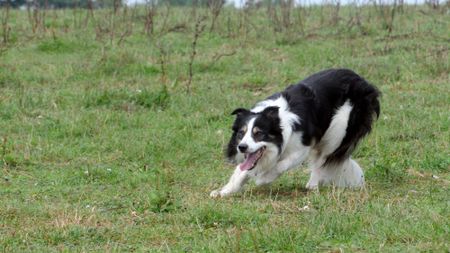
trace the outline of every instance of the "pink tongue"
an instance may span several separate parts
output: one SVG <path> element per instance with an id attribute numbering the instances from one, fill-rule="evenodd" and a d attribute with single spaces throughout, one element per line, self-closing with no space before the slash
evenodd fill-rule
<path id="1" fill-rule="evenodd" d="M 257 159 L 258 155 L 256 154 L 259 152 L 256 152 L 249 154 L 244 162 L 240 164 L 240 170 L 243 171 L 251 169 L 253 165 Z"/>

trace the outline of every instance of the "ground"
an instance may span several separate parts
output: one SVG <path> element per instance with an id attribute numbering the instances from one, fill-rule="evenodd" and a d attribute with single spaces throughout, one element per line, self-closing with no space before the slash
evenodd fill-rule
<path id="1" fill-rule="evenodd" d="M 7 20 L 5 9 L 1 10 L 8 29 L 1 29 L 0 65 L 0 247 L 4 252 L 21 251 L 89 251 L 288 252 L 445 252 L 450 250 L 449 184 L 450 96 L 449 30 L 448 7 L 434 9 L 427 6 L 379 7 L 311 7 L 274 11 L 266 8 L 241 10 L 223 9 L 213 27 L 210 10 L 168 7 L 164 5 L 156 8 L 153 31 L 144 29 L 146 9 L 95 10 L 93 19 L 87 10 L 50 10 L 28 17 L 25 11 L 11 11 Z M 241 193 L 227 199 L 210 199 L 209 192 L 226 183 L 234 168 L 224 160 L 223 150 L 231 134 L 232 110 L 238 107 L 249 107 L 259 100 L 315 72 L 330 67 L 350 67 L 378 87 L 382 93 L 381 114 L 372 132 L 361 144 L 353 156 L 365 170 L 367 186 L 362 191 L 322 188 L 317 193 L 305 190 L 308 174 L 303 168 L 285 174 L 271 186 L 259 188 L 251 184 Z"/>

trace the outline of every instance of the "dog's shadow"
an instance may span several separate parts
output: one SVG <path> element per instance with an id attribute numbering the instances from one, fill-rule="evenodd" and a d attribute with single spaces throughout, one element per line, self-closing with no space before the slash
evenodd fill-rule
<path id="1" fill-rule="evenodd" d="M 251 188 L 250 193 L 251 191 L 251 195 L 256 196 L 268 196 L 276 198 L 292 198 L 306 196 L 310 191 L 303 186 L 299 184 L 291 183 L 285 183 L 283 184 L 272 185 L 264 186 L 259 186 Z"/>

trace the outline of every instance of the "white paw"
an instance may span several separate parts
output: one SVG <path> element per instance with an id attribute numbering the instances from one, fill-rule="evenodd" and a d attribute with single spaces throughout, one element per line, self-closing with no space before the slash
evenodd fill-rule
<path id="1" fill-rule="evenodd" d="M 318 190 L 318 183 L 316 182 L 308 182 L 306 185 L 306 189 L 311 190 Z"/>
<path id="2" fill-rule="evenodd" d="M 220 190 L 214 190 L 210 193 L 210 197 L 215 198 L 221 197 L 221 195 Z"/>
<path id="3" fill-rule="evenodd" d="M 230 195 L 234 192 L 232 192 L 225 190 L 221 189 L 223 190 L 215 190 L 210 193 L 210 197 L 215 198 L 221 197 L 225 197 Z"/>

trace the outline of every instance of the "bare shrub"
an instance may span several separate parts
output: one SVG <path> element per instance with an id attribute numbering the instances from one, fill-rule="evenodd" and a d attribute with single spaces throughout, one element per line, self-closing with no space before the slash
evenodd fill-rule
<path id="1" fill-rule="evenodd" d="M 293 6 L 293 0 L 280 0 L 280 6 L 282 19 L 282 23 L 285 30 L 288 30 L 291 26 L 292 25 L 291 18 L 291 13 Z"/>
<path id="2" fill-rule="evenodd" d="M 426 0 L 425 2 L 427 5 L 433 9 L 435 9 L 435 10 L 439 9 L 440 5 L 440 1 L 438 0 Z"/>
<path id="3" fill-rule="evenodd" d="M 1 16 L 2 34 L 2 38 L 3 42 L 2 45 L 6 45 L 9 41 L 9 37 L 10 31 L 11 29 L 9 25 L 10 11 L 10 6 L 8 2 L 7 2 L 5 7 L 3 8 L 2 9 Z"/>
<path id="4" fill-rule="evenodd" d="M 131 36 L 133 32 L 133 21 L 135 17 L 137 8 L 135 7 L 130 11 L 128 7 L 126 5 L 123 9 L 122 22 L 119 22 L 123 25 L 123 30 L 120 35 L 117 43 L 120 47 L 122 45 L 126 38 Z M 128 13 L 131 12 L 131 14 Z"/>
<path id="5" fill-rule="evenodd" d="M 197 16 L 198 2 L 198 0 L 192 0 L 191 9 L 191 20 L 196 20 Z"/>
<path id="6" fill-rule="evenodd" d="M 332 3 L 333 8 L 333 12 L 331 20 L 331 25 L 333 26 L 337 26 L 339 22 L 340 18 L 339 16 L 341 4 L 340 0 L 333 0 Z"/>
<path id="7" fill-rule="evenodd" d="M 146 13 L 145 18 L 144 33 L 147 35 L 152 35 L 154 31 L 154 17 L 156 16 L 157 12 L 157 6 L 155 3 L 155 1 L 149 0 L 151 1 L 146 1 L 145 8 Z"/>
<path id="8" fill-rule="evenodd" d="M 192 49 L 188 66 L 188 73 L 189 75 L 188 80 L 186 84 L 186 91 L 189 95 L 191 92 L 191 86 L 193 75 L 193 65 L 197 52 L 197 43 L 200 36 L 203 32 L 205 28 L 204 20 L 205 21 L 206 20 L 206 16 L 201 16 L 196 22 L 194 31 L 194 35 L 191 48 L 193 48 Z"/>
<path id="9" fill-rule="evenodd" d="M 270 1 L 268 2 L 267 9 L 267 14 L 269 19 L 273 26 L 274 31 L 276 32 L 280 32 L 284 30 L 289 30 L 292 26 L 293 24 L 291 16 L 292 11 L 294 7 L 294 1 L 292 0 L 280 0 L 279 2 L 280 12 L 278 15 L 277 5 L 275 5 Z"/>
<path id="10" fill-rule="evenodd" d="M 85 19 L 84 23 L 84 27 L 86 28 L 88 24 L 90 19 L 92 19 L 95 23 L 94 8 L 93 1 L 91 0 L 87 0 L 87 10 Z"/>
<path id="11" fill-rule="evenodd" d="M 382 22 L 383 29 L 387 30 L 389 36 L 392 32 L 394 27 L 394 22 L 396 14 L 398 0 L 394 0 L 393 4 L 387 4 L 382 1 L 384 0 L 379 0 L 378 4 L 376 0 L 373 3 L 378 12 L 378 16 L 381 18 Z"/>
<path id="12" fill-rule="evenodd" d="M 273 1 L 269 1 L 267 7 L 267 11 L 266 11 L 268 18 L 272 25 L 274 32 L 280 32 L 282 29 L 282 25 L 277 13 L 276 6 L 271 2 Z"/>
<path id="13" fill-rule="evenodd" d="M 113 6 L 114 14 L 116 15 L 118 12 L 121 6 L 122 2 L 121 0 L 113 0 Z"/>
<path id="14" fill-rule="evenodd" d="M 210 32 L 212 32 L 214 30 L 217 19 L 218 18 L 223 7 L 225 2 L 224 0 L 208 0 L 208 6 L 211 13 L 212 18 L 210 28 Z"/>
<path id="15" fill-rule="evenodd" d="M 363 25 L 362 10 L 359 0 L 355 0 L 352 2 L 353 8 L 348 21 L 345 27 L 347 28 L 347 32 L 349 32 L 355 25 L 359 31 L 362 35 L 367 35 L 368 33 L 367 28 Z"/>
<path id="16" fill-rule="evenodd" d="M 42 23 L 42 13 L 40 10 L 39 0 L 34 0 L 32 1 L 27 1 L 27 12 L 28 18 L 33 34 L 36 34 Z"/>
<path id="17" fill-rule="evenodd" d="M 212 58 L 211 63 L 204 68 L 204 72 L 205 71 L 213 67 L 221 58 L 225 57 L 229 57 L 234 55 L 238 52 L 236 50 L 232 49 L 233 50 L 229 50 L 229 52 L 223 52 L 226 50 L 222 50 L 214 54 L 214 56 Z"/>
<path id="18" fill-rule="evenodd" d="M 158 41 L 157 45 L 159 52 L 159 59 L 158 61 L 160 66 L 161 76 L 161 82 L 165 85 L 167 82 L 167 64 L 169 60 L 169 52 L 167 43 L 165 43 L 161 40 L 159 41 Z"/>
<path id="19" fill-rule="evenodd" d="M 305 8 L 300 5 L 299 6 L 295 8 L 296 12 L 296 26 L 301 35 L 304 35 L 305 33 L 305 25 L 307 14 L 305 10 Z"/>
<path id="20" fill-rule="evenodd" d="M 171 6 L 169 2 L 165 2 L 163 5 L 164 8 L 161 9 L 162 19 L 162 23 L 160 31 L 160 34 L 164 34 L 167 33 L 167 27 L 169 18 L 171 14 Z"/>

